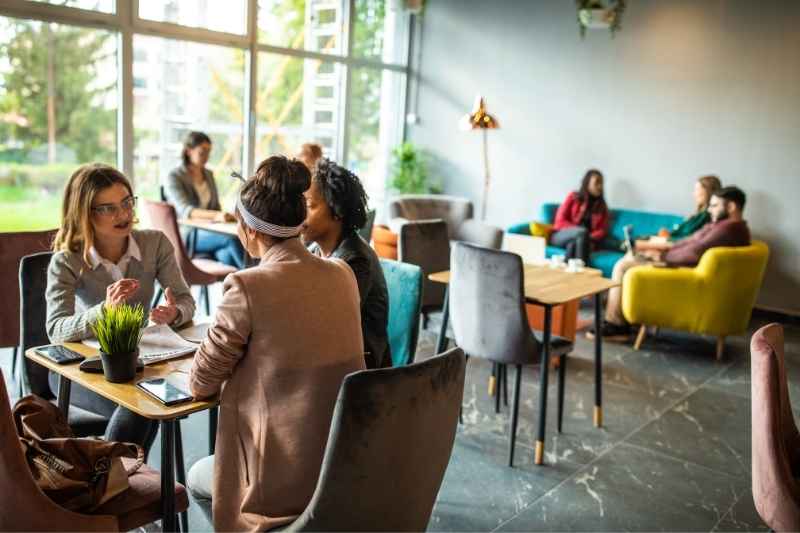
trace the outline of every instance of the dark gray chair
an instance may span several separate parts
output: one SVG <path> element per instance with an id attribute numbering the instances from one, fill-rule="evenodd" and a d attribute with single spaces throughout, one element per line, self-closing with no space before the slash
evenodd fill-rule
<path id="1" fill-rule="evenodd" d="M 514 449 L 516 437 L 522 369 L 522 365 L 540 365 L 543 346 L 529 326 L 525 305 L 522 262 L 520 256 L 509 252 L 492 250 L 461 242 L 455 242 L 452 249 L 449 300 L 450 318 L 457 345 L 463 349 L 467 355 L 487 359 L 501 366 L 498 373 L 502 382 L 505 365 L 516 366 L 515 383 L 510 424 L 509 453 L 508 465 L 513 466 Z M 572 351 L 573 345 L 568 339 L 552 336 L 550 354 L 559 356 L 558 415 L 558 427 L 560 432 L 562 418 L 564 391 L 564 377 L 566 370 L 566 354 Z M 544 400 L 540 406 L 540 421 L 546 405 L 546 395 L 542 395 Z M 500 402 L 498 392 L 495 402 Z"/>
<path id="2" fill-rule="evenodd" d="M 503 231 L 501 228 L 487 224 L 475 219 L 468 219 L 463 222 L 456 231 L 455 240 L 461 241 L 487 248 L 499 250 L 501 247 L 503 239 Z"/>
<path id="3" fill-rule="evenodd" d="M 361 371 L 349 375 L 344 379 L 337 399 L 319 479 L 310 503 L 296 521 L 282 528 L 287 531 L 425 531 L 451 454 L 456 431 L 459 408 L 462 400 L 466 363 L 464 353 L 457 347 L 425 361 L 402 367 Z"/>
<path id="4" fill-rule="evenodd" d="M 47 269 L 53 252 L 43 252 L 26 256 L 21 259 L 19 273 L 20 301 L 20 346 L 23 358 L 18 389 L 19 395 L 35 394 L 49 400 L 55 397 L 51 384 L 57 384 L 55 376 L 49 376 L 49 370 L 23 356 L 27 349 L 50 343 L 46 330 L 46 305 L 45 294 L 47 283 Z M 78 385 L 72 385 L 71 398 L 73 402 L 83 397 L 87 398 L 86 402 L 82 402 L 80 407 L 72 405 L 69 411 L 69 423 L 76 435 L 82 436 L 103 434 L 116 405 L 93 394 Z"/>
<path id="5" fill-rule="evenodd" d="M 391 222 L 390 227 L 396 226 L 399 221 L 415 221 L 440 219 L 445 221 L 448 227 L 448 235 L 450 239 L 456 238 L 456 231 L 464 221 L 473 218 L 473 204 L 468 198 L 435 194 L 406 194 L 391 199 L 388 203 L 388 215 Z"/>
<path id="6" fill-rule="evenodd" d="M 372 209 L 367 211 L 367 218 L 366 222 L 364 226 L 358 230 L 359 235 L 368 243 L 372 242 L 371 241 L 371 236 L 374 223 L 376 215 L 376 209 Z"/>
<path id="7" fill-rule="evenodd" d="M 447 225 L 443 220 L 423 220 L 404 223 L 400 229 L 398 243 L 398 261 L 416 265 L 422 269 L 423 277 L 423 289 L 421 309 L 423 316 L 423 328 L 427 327 L 428 313 L 442 308 L 446 288 L 444 284 L 432 282 L 427 278 L 429 274 L 441 271 L 447 271 L 450 267 L 450 244 Z"/>

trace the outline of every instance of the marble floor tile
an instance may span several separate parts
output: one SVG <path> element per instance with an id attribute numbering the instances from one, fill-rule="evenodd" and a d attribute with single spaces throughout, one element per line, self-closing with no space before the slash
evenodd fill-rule
<path id="1" fill-rule="evenodd" d="M 498 531 L 709 531 L 717 524 L 737 499 L 749 489 L 743 480 L 640 448 L 621 444 L 596 461 L 586 466 L 518 515 L 500 527 Z"/>
<path id="2" fill-rule="evenodd" d="M 662 452 L 679 459 L 703 465 L 714 470 L 750 479 L 750 403 L 748 399 L 713 389 L 702 388 L 680 402 L 658 419 L 652 422 L 629 439 L 630 443 Z"/>
<path id="3" fill-rule="evenodd" d="M 715 527 L 713 531 L 722 532 L 746 532 L 769 531 L 768 527 L 762 520 L 755 508 L 751 491 L 747 490 L 730 509 Z"/>

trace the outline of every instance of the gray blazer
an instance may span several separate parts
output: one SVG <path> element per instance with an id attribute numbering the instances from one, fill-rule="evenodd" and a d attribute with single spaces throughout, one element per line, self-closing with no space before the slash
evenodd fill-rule
<path id="1" fill-rule="evenodd" d="M 182 165 L 172 170 L 168 175 L 164 184 L 164 190 L 167 201 L 175 206 L 178 218 L 188 218 L 191 210 L 199 207 L 200 201 L 193 184 L 193 179 L 190 175 L 186 166 Z M 217 188 L 212 172 L 206 168 L 204 171 L 204 177 L 211 193 L 211 198 L 208 209 L 213 210 L 221 210 Z"/>
<path id="2" fill-rule="evenodd" d="M 90 326 L 99 318 L 106 293 L 106 288 L 114 281 L 102 264 L 93 269 L 83 261 L 81 253 L 60 251 L 53 255 L 48 270 L 48 282 L 46 291 L 47 309 L 46 326 L 48 335 L 52 343 L 77 341 L 94 336 Z M 180 325 L 192 320 L 195 310 L 195 302 L 176 262 L 173 246 L 162 232 L 154 230 L 134 230 L 132 234 L 141 252 L 142 261 L 131 258 L 124 276 L 140 280 L 140 288 L 129 302 L 133 304 L 140 303 L 148 314 L 154 294 L 155 280 L 162 287 L 171 289 L 176 299 L 179 315 L 175 325 Z"/>

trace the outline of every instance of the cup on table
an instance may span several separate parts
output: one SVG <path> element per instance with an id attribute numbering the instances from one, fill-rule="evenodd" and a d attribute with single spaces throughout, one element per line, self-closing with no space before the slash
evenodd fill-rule
<path id="1" fill-rule="evenodd" d="M 566 272 L 581 272 L 585 264 L 583 260 L 579 258 L 573 258 L 568 260 Z"/>
<path id="2" fill-rule="evenodd" d="M 563 268 L 565 265 L 565 255 L 558 254 L 551 256 L 550 261 L 550 268 Z"/>

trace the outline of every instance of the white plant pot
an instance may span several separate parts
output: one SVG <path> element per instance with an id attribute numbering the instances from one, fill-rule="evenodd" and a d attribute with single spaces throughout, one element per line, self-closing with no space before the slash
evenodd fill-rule
<path id="1" fill-rule="evenodd" d="M 615 18 L 615 13 L 613 9 L 581 9 L 578 14 L 580 22 L 584 27 L 592 29 L 609 29 Z"/>

